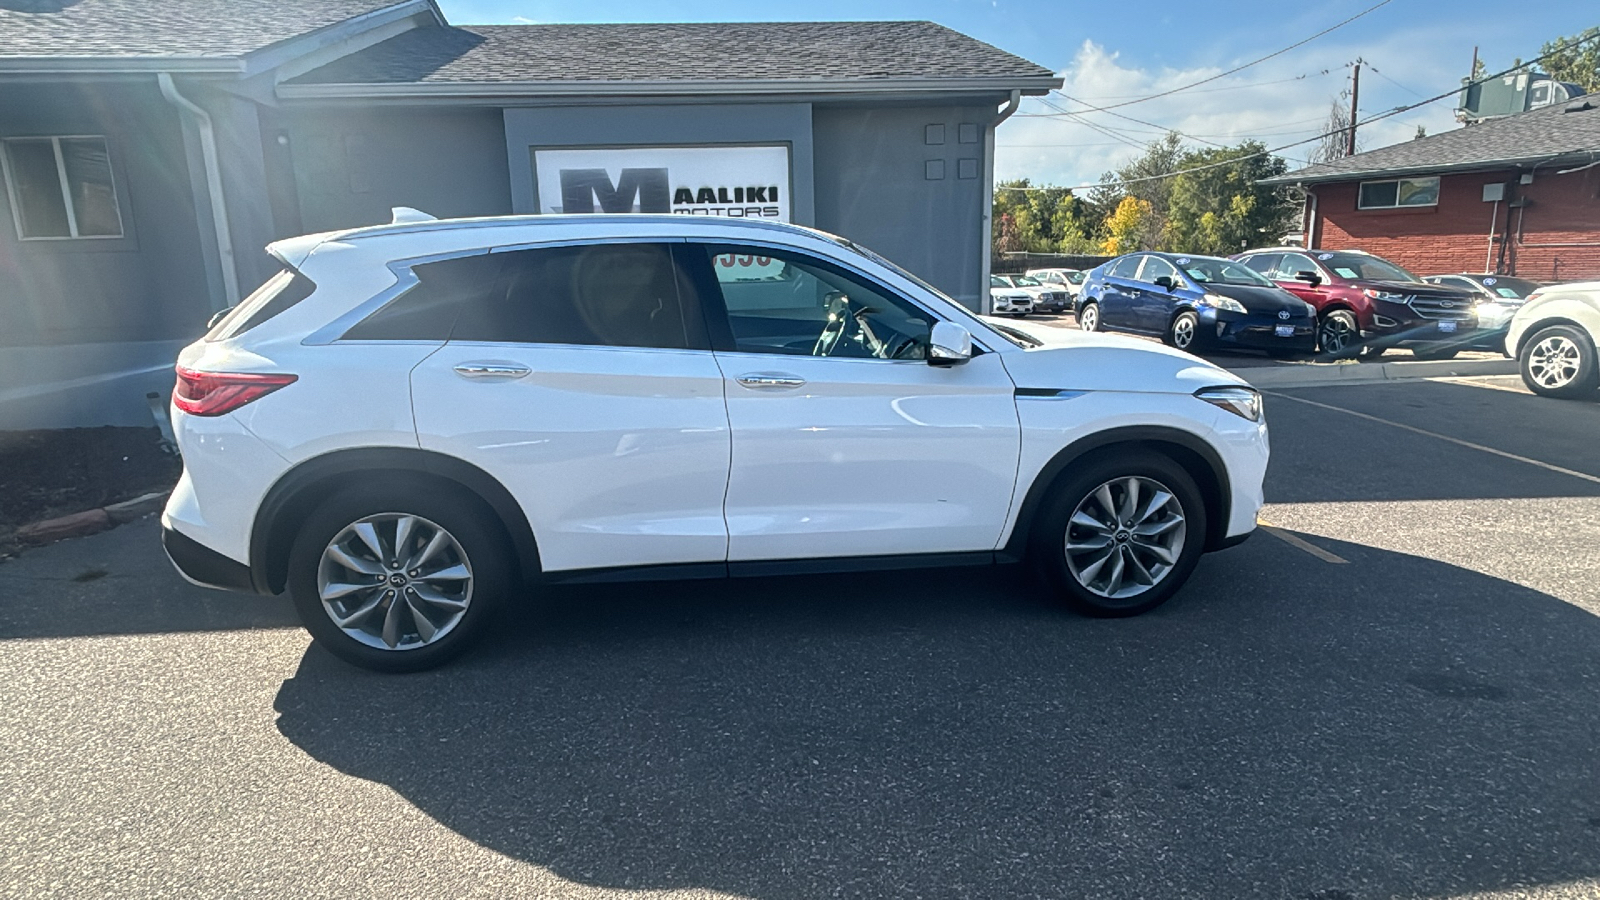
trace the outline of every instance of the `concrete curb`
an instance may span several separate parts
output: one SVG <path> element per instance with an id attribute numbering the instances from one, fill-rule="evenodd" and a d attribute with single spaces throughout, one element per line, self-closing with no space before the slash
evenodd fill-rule
<path id="1" fill-rule="evenodd" d="M 1228 370 L 1256 387 L 1265 389 L 1370 384 L 1444 377 L 1507 375 L 1518 374 L 1517 361 L 1508 359 L 1472 360 L 1399 361 L 1383 363 L 1308 364 L 1277 367 L 1247 367 Z"/>
<path id="2" fill-rule="evenodd" d="M 43 544 L 65 539 L 90 535 L 159 511 L 164 505 L 171 491 L 150 493 L 125 501 L 68 515 L 36 522 L 18 528 L 11 536 L 20 542 L 28 544 Z"/>

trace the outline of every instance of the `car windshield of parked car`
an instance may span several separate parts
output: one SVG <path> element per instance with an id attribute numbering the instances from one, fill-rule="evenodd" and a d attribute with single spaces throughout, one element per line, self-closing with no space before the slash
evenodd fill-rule
<path id="1" fill-rule="evenodd" d="M 1492 294 L 1504 299 L 1523 299 L 1539 288 L 1539 284 L 1524 279 L 1500 276 L 1491 276 L 1474 279 Z"/>
<path id="2" fill-rule="evenodd" d="M 1316 255 L 1317 260 L 1340 277 L 1353 280 L 1366 280 L 1416 282 L 1421 281 L 1416 275 L 1396 265 L 1378 257 L 1351 253 L 1321 253 Z"/>
<path id="3" fill-rule="evenodd" d="M 1028 276 L 1012 276 L 1013 285 L 1020 287 L 1037 286 L 1042 286 L 1040 282 L 1036 279 Z"/>
<path id="4" fill-rule="evenodd" d="M 1077 271 L 1069 273 L 1065 276 L 1068 282 L 1074 285 L 1081 285 L 1087 276 L 1087 272 Z"/>
<path id="5" fill-rule="evenodd" d="M 991 288 L 1006 288 L 1011 286 L 1007 280 L 1001 276 L 991 275 L 990 282 Z"/>
<path id="6" fill-rule="evenodd" d="M 1231 261 L 1218 259 L 1190 258 L 1186 263 L 1180 259 L 1180 264 L 1189 277 L 1201 284 L 1212 284 L 1262 286 L 1269 287 L 1273 286 L 1272 282 L 1248 267 Z"/>

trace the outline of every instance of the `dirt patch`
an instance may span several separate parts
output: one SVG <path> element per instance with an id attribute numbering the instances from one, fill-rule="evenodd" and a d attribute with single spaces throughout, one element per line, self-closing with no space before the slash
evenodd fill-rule
<path id="1" fill-rule="evenodd" d="M 102 427 L 0 433 L 0 557 L 16 549 L 9 535 L 22 525 L 126 500 L 148 492 L 171 489 L 181 472 L 181 462 L 162 451 L 156 428 Z"/>

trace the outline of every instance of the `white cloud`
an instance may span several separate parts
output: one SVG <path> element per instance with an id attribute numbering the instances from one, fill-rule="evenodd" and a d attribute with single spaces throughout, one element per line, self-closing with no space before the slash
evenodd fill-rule
<path id="1" fill-rule="evenodd" d="M 1361 114 L 1363 118 L 1421 99 L 1448 89 L 1464 74 L 1465 62 L 1442 50 L 1422 53 L 1407 35 L 1396 33 L 1379 42 L 1366 41 L 1358 48 L 1331 45 L 1286 55 L 1189 90 L 1105 112 L 1085 112 L 1082 118 L 1140 144 L 1156 139 L 1169 128 L 1226 146 L 1255 138 L 1274 148 L 1321 133 L 1333 97 L 1349 84 L 1349 63 L 1360 55 L 1404 88 L 1376 75 L 1370 66 L 1363 70 Z M 1071 185 L 1093 183 L 1101 174 L 1134 159 L 1141 151 L 1074 119 L 1031 117 L 1022 114 L 1054 113 L 1047 103 L 1068 111 L 1082 111 L 1086 107 L 1055 95 L 1047 98 L 1025 98 L 1018 115 L 1004 123 L 997 132 L 996 171 L 998 178 L 1030 177 L 1036 182 Z M 1087 39 L 1060 75 L 1065 82 L 1061 92 L 1099 106 L 1158 93 L 1214 76 L 1232 66 L 1152 69 L 1124 66 L 1115 52 Z M 1420 123 L 1432 134 L 1455 127 L 1451 101 L 1445 100 L 1361 128 L 1363 150 L 1411 139 Z M 1297 169 L 1315 145 L 1307 144 L 1281 151 Z M 1111 112 L 1156 124 L 1157 128 L 1115 117 Z M 1186 146 L 1207 146 L 1196 139 L 1186 139 Z"/>

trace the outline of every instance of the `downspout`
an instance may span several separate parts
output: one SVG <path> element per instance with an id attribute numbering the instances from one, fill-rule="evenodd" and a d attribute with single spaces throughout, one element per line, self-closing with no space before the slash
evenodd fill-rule
<path id="1" fill-rule="evenodd" d="M 163 72 L 156 74 L 162 96 L 172 105 L 191 116 L 198 132 L 212 218 L 214 226 L 227 308 L 238 304 L 240 296 L 222 181 L 214 127 L 210 115 L 202 108 L 178 92 L 170 74 Z"/>
<path id="2" fill-rule="evenodd" d="M 1017 111 L 1020 105 L 1021 91 L 1014 88 L 1007 103 L 985 129 L 984 173 L 985 203 L 982 216 L 984 249 L 981 262 L 981 278 L 977 297 L 979 314 L 988 314 L 992 312 L 988 289 L 990 283 L 993 248 L 993 224 L 995 132 L 997 127 Z"/>
<path id="3" fill-rule="evenodd" d="M 1307 250 L 1317 249 L 1316 235 L 1318 200 L 1314 187 L 1305 188 L 1307 198 L 1306 205 L 1306 224 L 1303 244 Z"/>

